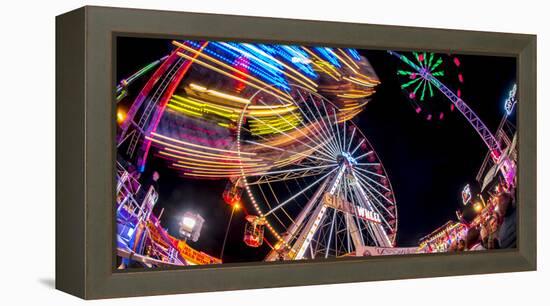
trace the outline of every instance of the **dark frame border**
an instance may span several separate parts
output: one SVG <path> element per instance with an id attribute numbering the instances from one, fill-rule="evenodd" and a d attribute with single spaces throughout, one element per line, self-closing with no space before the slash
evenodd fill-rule
<path id="1" fill-rule="evenodd" d="M 274 287 L 472 274 L 536 270 L 536 35 L 482 32 L 282 19 L 98 7 L 84 7 L 56 17 L 56 288 L 86 299 Z M 269 263 L 232 264 L 192 268 L 129 272 L 113 272 L 113 231 L 112 202 L 114 198 L 114 120 L 112 60 L 115 35 L 130 35 L 143 37 L 196 38 L 212 40 L 267 41 L 274 43 L 292 43 L 350 47 L 367 49 L 428 50 L 469 54 L 510 56 L 518 58 L 518 83 L 519 101 L 517 109 L 519 138 L 519 185 L 518 249 L 462 254 L 433 254 L 363 258 L 340 260 Z"/>

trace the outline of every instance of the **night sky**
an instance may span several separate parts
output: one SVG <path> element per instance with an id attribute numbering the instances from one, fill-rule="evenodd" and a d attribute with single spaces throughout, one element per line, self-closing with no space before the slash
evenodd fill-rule
<path id="1" fill-rule="evenodd" d="M 408 99 L 400 88 L 400 83 L 396 76 L 396 69 L 405 67 L 398 59 L 383 51 L 361 50 L 362 54 L 367 57 L 381 81 L 376 93 L 363 112 L 353 120 L 362 130 L 380 157 L 388 174 L 395 193 L 399 216 L 397 246 L 416 246 L 419 239 L 449 220 L 456 220 L 455 211 L 462 206 L 460 196 L 461 189 L 467 183 L 473 183 L 487 150 L 481 139 L 458 110 L 446 112 L 444 120 L 427 120 L 415 112 Z M 155 208 L 156 215 L 164 208 L 161 224 L 173 235 L 177 237 L 178 221 L 184 212 L 190 210 L 201 214 L 206 220 L 199 242 L 189 244 L 218 258 L 231 209 L 221 197 L 227 181 L 202 181 L 183 179 L 165 166 L 164 161 L 149 159 L 145 177 L 154 169 L 160 172 L 160 198 Z M 462 97 L 492 131 L 496 130 L 504 114 L 503 103 L 516 78 L 516 58 L 459 55 L 465 82 L 462 87 Z M 169 40 L 133 38 L 119 38 L 117 45 L 117 81 L 128 76 L 146 64 L 167 54 L 172 48 Z M 243 211 L 237 211 L 233 219 L 224 255 L 224 262 L 239 262 L 263 259 L 269 248 L 265 245 L 258 249 L 249 248 L 242 241 L 245 221 Z M 440 103 L 433 109 L 443 109 L 451 103 L 439 92 L 435 92 L 436 96 L 430 103 Z M 247 196 L 243 194 L 243 202 L 247 205 Z M 140 88 L 140 83 L 136 82 L 135 88 Z M 273 241 L 270 235 L 266 234 L 267 238 Z M 451 88 L 454 82 L 448 81 Z"/>

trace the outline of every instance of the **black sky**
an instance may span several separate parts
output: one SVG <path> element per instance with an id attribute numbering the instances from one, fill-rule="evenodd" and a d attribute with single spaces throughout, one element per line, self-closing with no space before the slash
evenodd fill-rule
<path id="1" fill-rule="evenodd" d="M 455 210 L 461 207 L 460 190 L 467 183 L 473 183 L 478 170 L 487 151 L 485 145 L 475 131 L 458 111 L 447 112 L 444 121 L 428 121 L 416 114 L 400 87 L 396 75 L 396 70 L 403 65 L 385 51 L 360 51 L 368 58 L 382 82 L 372 100 L 355 120 L 376 150 L 382 161 L 388 174 L 395 193 L 399 215 L 398 246 L 415 246 L 419 239 L 447 221 L 455 218 Z M 178 218 L 183 212 L 190 210 L 200 213 L 206 220 L 200 239 L 194 246 L 214 256 L 218 256 L 231 209 L 220 198 L 227 182 L 221 181 L 203 181 L 185 180 L 164 167 L 164 163 L 153 159 L 148 164 L 148 173 L 152 168 L 160 171 L 160 199 L 154 211 L 158 214 L 163 207 L 164 213 L 161 222 L 172 234 L 176 236 Z M 465 80 L 462 90 L 463 98 L 491 130 L 495 131 L 504 113 L 503 102 L 516 77 L 516 58 L 460 55 L 462 69 Z M 146 64 L 167 54 L 171 49 L 170 40 L 131 38 L 119 38 L 117 45 L 117 80 L 124 78 Z M 268 250 L 266 245 L 259 249 L 247 248 L 242 241 L 244 226 L 244 212 L 236 212 L 232 224 L 224 256 L 226 262 L 261 260 Z M 450 103 L 438 92 L 434 103 Z"/>

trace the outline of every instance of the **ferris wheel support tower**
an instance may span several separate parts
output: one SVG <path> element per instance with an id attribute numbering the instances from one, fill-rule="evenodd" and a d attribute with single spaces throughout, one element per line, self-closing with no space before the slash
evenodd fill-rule
<path id="1" fill-rule="evenodd" d="M 329 207 L 335 210 L 337 209 L 324 203 L 324 196 L 336 196 L 338 190 L 344 188 L 342 185 L 346 175 L 352 176 L 355 180 L 359 180 L 353 169 L 353 158 L 349 153 L 341 152 L 343 157 L 337 172 L 335 175 L 328 176 L 310 199 L 296 220 L 289 229 L 283 236 L 284 244 L 291 245 L 291 248 L 286 250 L 283 256 L 297 260 L 302 259 L 319 227 L 329 211 Z M 376 245 L 382 247 L 392 247 L 392 243 L 381 225 L 376 223 L 368 223 L 369 230 L 373 235 Z M 359 227 L 355 222 L 350 213 L 346 213 L 346 223 L 350 230 L 350 236 L 356 249 L 363 247 L 365 242 L 362 236 L 359 232 Z M 368 211 L 376 213 L 367 194 L 359 185 L 353 187 L 363 205 Z M 269 261 L 277 260 L 282 251 L 272 250 L 265 259 Z M 305 220 L 309 216 L 308 222 L 304 225 Z M 271 212 L 264 214 L 264 217 L 268 216 Z M 358 214 L 357 208 L 353 214 Z M 296 237 L 293 243 L 290 242 Z"/>

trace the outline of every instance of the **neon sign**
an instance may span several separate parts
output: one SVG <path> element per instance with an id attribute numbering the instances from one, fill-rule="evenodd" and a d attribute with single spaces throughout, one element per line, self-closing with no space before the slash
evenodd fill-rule
<path id="1" fill-rule="evenodd" d="M 512 88 L 509 92 L 509 95 L 505 102 L 505 105 L 504 105 L 507 115 L 510 115 L 512 112 L 517 102 L 516 96 L 517 90 L 517 86 L 515 83 Z"/>
<path id="2" fill-rule="evenodd" d="M 465 185 L 462 191 L 462 200 L 464 205 L 465 205 L 470 201 L 472 197 L 470 185 L 468 184 L 466 185 Z"/>

